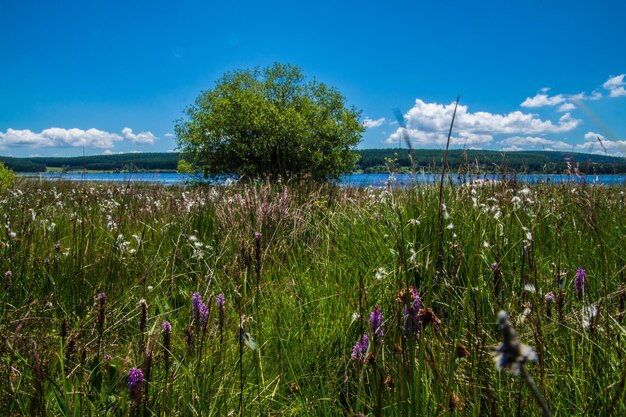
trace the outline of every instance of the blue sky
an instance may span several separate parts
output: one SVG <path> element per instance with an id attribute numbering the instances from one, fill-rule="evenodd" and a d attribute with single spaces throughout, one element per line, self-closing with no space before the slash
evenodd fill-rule
<path id="1" fill-rule="evenodd" d="M 443 148 L 455 97 L 462 96 L 452 146 L 501 150 L 544 149 L 585 152 L 604 152 L 597 137 L 609 154 L 626 155 L 626 24 L 626 1 L 445 1 L 349 2 L 341 1 L 295 2 L 129 1 L 1 0 L 0 11 L 0 156 L 69 155 L 94 154 L 118 152 L 157 152 L 174 150 L 173 123 L 202 90 L 210 89 L 222 73 L 231 69 L 269 65 L 276 61 L 300 65 L 307 76 L 337 87 L 362 113 L 366 128 L 360 148 L 397 146 L 400 131 L 394 121 L 393 108 L 398 108 L 405 116 L 408 135 L 416 148 Z"/>

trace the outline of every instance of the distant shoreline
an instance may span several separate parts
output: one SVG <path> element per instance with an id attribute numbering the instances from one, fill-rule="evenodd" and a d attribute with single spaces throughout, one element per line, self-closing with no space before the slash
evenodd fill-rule
<path id="1" fill-rule="evenodd" d="M 577 171 L 583 174 L 592 174 L 605 175 L 626 173 L 626 158 L 599 154 L 587 154 L 571 152 L 543 151 L 513 151 L 509 152 L 453 149 L 449 151 L 447 168 L 449 172 L 482 173 L 496 173 L 511 172 L 533 174 L 562 174 L 568 171 Z M 121 173 L 155 173 L 176 172 L 178 163 L 183 157 L 177 153 L 127 153 L 111 155 L 97 155 L 81 157 L 35 157 L 17 158 L 0 156 L 0 161 L 15 172 L 65 172 L 80 173 L 84 172 Z M 407 149 L 383 148 L 385 149 L 363 149 L 354 151 L 360 156 L 353 172 L 358 173 L 416 172 L 441 173 L 443 150 L 417 149 L 409 153 Z"/>

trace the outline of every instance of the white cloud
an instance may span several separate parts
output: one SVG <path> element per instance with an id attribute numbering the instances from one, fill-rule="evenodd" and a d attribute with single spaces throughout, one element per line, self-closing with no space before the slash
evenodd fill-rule
<path id="1" fill-rule="evenodd" d="M 568 149 L 572 148 L 572 145 L 562 141 L 553 140 L 541 137 L 529 136 L 515 136 L 500 141 L 500 145 L 505 145 L 505 150 L 512 150 L 511 147 L 515 147 L 515 150 L 530 149 L 546 149 L 551 150 Z"/>
<path id="2" fill-rule="evenodd" d="M 32 148 L 51 147 L 74 147 L 107 148 L 113 147 L 114 142 L 121 141 L 122 137 L 116 134 L 94 129 L 83 130 L 75 128 L 69 129 L 57 128 L 53 127 L 44 130 L 39 133 L 33 132 L 27 129 L 21 130 L 15 130 L 10 128 L 4 133 L 0 132 L 0 147 L 4 148 L 9 147 L 28 147 Z"/>
<path id="3" fill-rule="evenodd" d="M 521 107 L 530 108 L 535 108 L 549 106 L 559 106 L 558 111 L 563 112 L 572 110 L 576 108 L 571 102 L 572 101 L 576 102 L 586 100 L 598 100 L 602 98 L 602 94 L 598 90 L 593 90 L 590 96 L 584 92 L 576 94 L 557 94 L 551 96 L 547 94 L 550 88 L 545 87 L 540 89 L 538 93 L 533 97 L 527 97 L 520 105 Z M 623 79 L 624 75 L 621 75 L 622 79 L 619 79 L 620 76 L 609 79 L 603 86 L 605 88 L 611 90 L 611 96 L 616 96 L 613 94 L 625 94 L 623 87 Z M 615 92 L 610 88 L 618 88 L 621 84 L 621 92 Z"/>
<path id="4" fill-rule="evenodd" d="M 603 88 L 609 90 L 610 97 L 615 97 L 626 96 L 626 88 L 625 90 L 626 83 L 624 80 L 625 74 L 621 74 L 610 78 L 603 84 Z"/>
<path id="5" fill-rule="evenodd" d="M 575 105 L 569 102 L 564 102 L 557 110 L 560 112 L 567 112 L 575 109 L 576 107 Z"/>
<path id="6" fill-rule="evenodd" d="M 108 149 L 107 149 L 101 153 L 103 154 L 101 155 L 111 155 L 115 153 L 112 150 Z"/>
<path id="7" fill-rule="evenodd" d="M 18 130 L 10 128 L 5 132 L 0 132 L 0 149 L 15 147 L 38 148 L 55 148 L 78 147 L 108 149 L 114 147 L 115 142 L 119 142 L 126 139 L 137 145 L 152 145 L 158 139 L 150 132 L 141 132 L 135 135 L 130 128 L 124 128 L 121 135 L 100 130 L 93 128 L 86 130 L 75 128 L 67 129 L 54 127 L 45 129 L 38 133 L 28 129 Z"/>
<path id="8" fill-rule="evenodd" d="M 584 92 L 573 94 L 559 94 L 552 96 L 545 94 L 547 91 L 544 87 L 540 92 L 533 97 L 527 97 L 520 105 L 521 107 L 532 108 L 536 108 L 548 106 L 555 106 L 560 105 L 558 109 L 559 112 L 571 111 L 577 107 L 569 101 L 597 100 L 602 98 L 602 94 L 596 90 L 592 91 L 591 95 L 588 95 Z"/>
<path id="9" fill-rule="evenodd" d="M 385 121 L 386 120 L 384 117 L 376 120 L 373 120 L 368 117 L 367 116 L 362 124 L 365 128 L 373 128 L 381 126 Z"/>
<path id="10" fill-rule="evenodd" d="M 573 101 L 578 101 L 587 100 L 594 101 L 598 100 L 602 98 L 602 94 L 598 91 L 597 90 L 593 90 L 591 94 L 592 95 L 587 95 L 587 94 L 583 92 L 576 94 L 571 95 L 567 95 L 566 97 Z"/>
<path id="11" fill-rule="evenodd" d="M 157 139 L 150 131 L 134 134 L 131 128 L 125 127 L 122 131 L 122 135 L 129 140 L 134 144 L 139 145 L 153 145 Z"/>
<path id="12" fill-rule="evenodd" d="M 167 138 L 171 138 L 175 137 L 175 135 L 171 133 L 167 133 L 163 136 Z"/>
<path id="13" fill-rule="evenodd" d="M 445 146 L 447 141 L 447 133 L 435 132 L 429 132 L 413 129 L 406 129 L 406 134 L 411 141 L 412 144 L 416 146 L 431 146 L 436 145 L 441 146 Z M 450 143 L 453 146 L 468 146 L 473 147 L 479 145 L 487 145 L 493 141 L 493 136 L 488 134 L 477 134 L 466 131 L 461 131 L 456 135 L 452 135 Z M 387 140 L 388 143 L 396 143 L 404 140 L 400 128 L 390 136 Z"/>
<path id="14" fill-rule="evenodd" d="M 559 133 L 571 131 L 579 125 L 580 121 L 571 117 L 569 113 L 563 114 L 556 124 L 549 120 L 542 120 L 537 115 L 524 113 L 517 111 L 506 114 L 497 114 L 486 112 L 470 112 L 467 106 L 459 105 L 457 111 L 454 127 L 454 136 L 450 142 L 454 145 L 466 145 L 471 146 L 488 144 L 493 140 L 493 136 L 497 134 L 522 135 L 537 135 L 549 133 Z M 447 105 L 435 103 L 427 103 L 417 98 L 415 106 L 405 114 L 406 126 L 406 134 L 416 145 L 445 145 L 448 131 L 454 108 L 454 103 Z M 387 143 L 397 143 L 402 137 L 403 131 L 400 127 L 387 139 Z"/>
<path id="15" fill-rule="evenodd" d="M 526 150 L 516 145 L 509 145 L 511 146 L 506 146 L 502 147 L 502 151 L 513 152 Z"/>
<path id="16" fill-rule="evenodd" d="M 561 94 L 553 96 L 549 96 L 546 94 L 540 93 L 532 97 L 527 98 L 521 103 L 521 107 L 534 108 L 546 106 L 554 106 L 565 102 L 566 98 Z"/>
<path id="17" fill-rule="evenodd" d="M 603 135 L 589 131 L 584 136 L 585 142 L 576 146 L 575 149 L 583 152 L 602 153 L 607 153 L 616 156 L 626 156 L 626 140 L 612 140 L 606 139 Z"/>

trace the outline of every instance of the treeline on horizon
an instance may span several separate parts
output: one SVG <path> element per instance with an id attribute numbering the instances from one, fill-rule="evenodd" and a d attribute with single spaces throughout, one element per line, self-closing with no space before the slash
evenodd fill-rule
<path id="1" fill-rule="evenodd" d="M 548 151 L 517 151 L 505 152 L 481 150 L 450 150 L 448 156 L 448 167 L 453 171 L 480 173 L 502 173 L 506 172 L 529 173 L 563 173 L 575 168 L 582 174 L 626 174 L 626 158 L 603 155 Z M 82 170 L 99 171 L 139 172 L 146 171 L 175 171 L 181 156 L 177 153 L 127 153 L 112 155 L 97 155 L 82 157 L 39 157 L 17 158 L 0 156 L 0 161 L 15 172 L 44 172 L 50 169 L 66 171 L 78 171 Z M 412 151 L 410 159 L 408 149 L 388 149 L 364 149 L 355 151 L 361 156 L 354 170 L 366 173 L 386 173 L 390 170 L 404 172 L 412 170 L 419 172 L 440 172 L 443 160 L 443 150 L 420 149 Z"/>

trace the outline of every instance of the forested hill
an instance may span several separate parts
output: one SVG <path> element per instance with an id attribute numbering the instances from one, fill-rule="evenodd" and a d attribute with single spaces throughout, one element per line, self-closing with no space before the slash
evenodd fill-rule
<path id="1" fill-rule="evenodd" d="M 450 150 L 448 158 L 449 167 L 453 170 L 488 172 L 549 173 L 564 173 L 568 168 L 568 162 L 583 173 L 596 174 L 609 174 L 626 173 L 626 158 L 577 153 L 542 151 L 526 151 L 506 152 L 478 150 Z M 0 157 L 0 162 L 17 172 L 42 172 L 50 169 L 73 171 L 81 170 L 138 172 L 139 171 L 175 171 L 180 157 L 178 153 L 128 153 L 111 155 L 98 155 L 82 157 L 40 157 L 24 158 Z M 407 149 L 365 149 L 356 151 L 361 155 L 355 169 L 368 173 L 387 172 L 391 166 L 400 171 L 410 169 L 411 165 Z M 439 150 L 415 150 L 412 154 L 416 171 L 439 172 L 442 164 L 443 152 Z"/>
<path id="2" fill-rule="evenodd" d="M 125 154 L 103 155 L 97 155 L 81 157 L 43 157 L 13 158 L 0 156 L 0 161 L 16 172 L 43 172 L 50 169 L 59 169 L 69 171 L 85 170 L 104 171 L 129 171 L 133 172 L 142 171 L 171 171 L 176 170 L 179 157 L 179 153 L 123 153 Z"/>
<path id="3" fill-rule="evenodd" d="M 448 165 L 453 170 L 489 172 L 548 173 L 564 173 L 568 168 L 568 163 L 574 168 L 578 168 L 581 173 L 598 174 L 609 174 L 626 173 L 626 158 L 603 155 L 566 152 L 544 151 L 515 151 L 507 152 L 480 150 L 450 150 L 448 156 Z M 379 172 L 386 171 L 390 161 L 401 170 L 410 169 L 411 163 L 407 149 L 367 149 L 358 151 L 361 156 L 357 167 L 365 172 Z M 412 152 L 414 170 L 429 172 L 439 172 L 443 161 L 443 150 L 419 149 Z"/>

